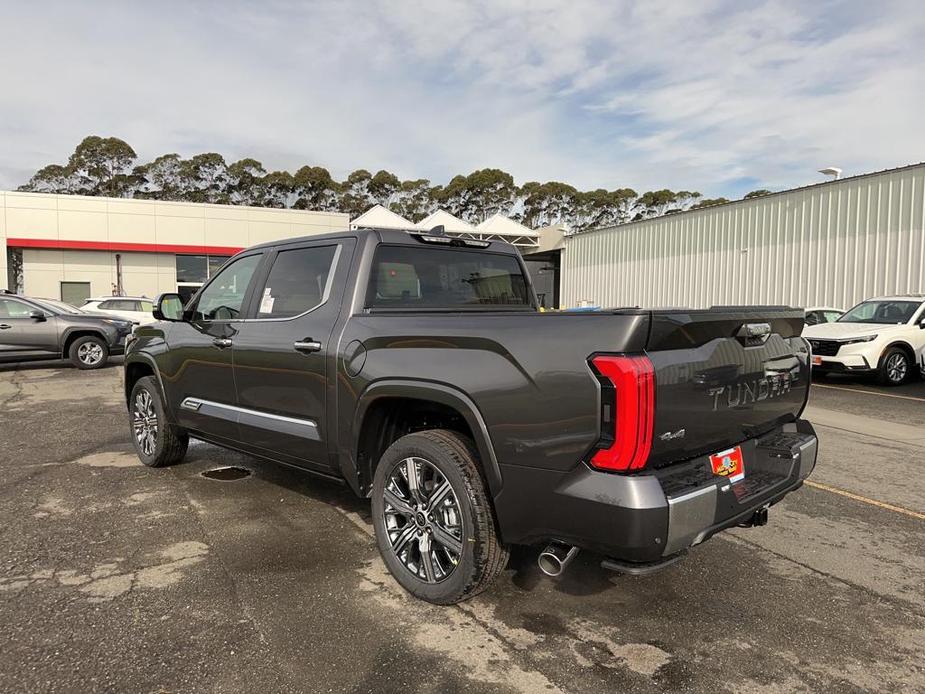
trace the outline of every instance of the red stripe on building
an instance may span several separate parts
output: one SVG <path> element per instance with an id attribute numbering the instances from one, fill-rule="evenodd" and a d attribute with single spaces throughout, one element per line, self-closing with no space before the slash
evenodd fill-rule
<path id="1" fill-rule="evenodd" d="M 131 252 L 209 255 L 234 255 L 243 249 L 239 247 L 231 247 L 173 244 L 139 243 L 112 241 L 91 241 L 21 238 L 7 237 L 6 246 L 13 248 L 27 248 L 73 250 L 95 250 L 119 252 Z"/>

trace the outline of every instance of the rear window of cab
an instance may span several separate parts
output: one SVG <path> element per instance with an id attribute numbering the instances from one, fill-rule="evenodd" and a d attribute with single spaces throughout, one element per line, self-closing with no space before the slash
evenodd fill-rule
<path id="1" fill-rule="evenodd" d="M 515 256 L 477 250 L 383 245 L 378 247 L 372 269 L 366 304 L 369 308 L 441 309 L 491 307 L 532 307 L 528 286 L 521 266 Z"/>

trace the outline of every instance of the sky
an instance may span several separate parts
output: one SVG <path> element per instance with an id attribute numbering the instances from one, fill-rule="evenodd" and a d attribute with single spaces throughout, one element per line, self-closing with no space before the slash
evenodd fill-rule
<path id="1" fill-rule="evenodd" d="M 517 182 L 559 180 L 581 188 L 684 189 L 733 198 L 757 188 L 779 190 L 822 180 L 816 169 L 838 165 L 846 176 L 925 160 L 925 11 L 921 1 L 808 2 L 725 0 L 623 2 L 616 0 L 497 0 L 462 2 L 390 0 L 295 2 L 4 2 L 0 6 L 0 189 L 14 189 L 44 164 L 62 163 L 85 135 L 117 136 L 130 143 L 144 162 L 164 153 L 220 152 L 228 159 L 255 157 L 269 170 L 320 164 L 340 179 L 357 167 L 445 184 L 453 175 L 491 166 L 511 172 Z"/>

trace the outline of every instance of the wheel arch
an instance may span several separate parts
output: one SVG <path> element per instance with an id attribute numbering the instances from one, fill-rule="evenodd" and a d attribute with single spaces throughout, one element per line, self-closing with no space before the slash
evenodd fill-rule
<path id="1" fill-rule="evenodd" d="M 62 340 L 62 355 L 65 359 L 69 354 L 71 346 L 78 338 L 89 336 L 96 337 L 102 340 L 109 349 L 109 342 L 104 332 L 93 328 L 88 328 L 76 326 L 68 329 L 64 332 Z"/>
<path id="2" fill-rule="evenodd" d="M 901 339 L 893 341 L 885 346 L 878 361 L 878 369 L 886 353 L 893 348 L 898 348 L 903 350 L 906 354 L 909 360 L 910 368 L 916 364 L 917 360 L 915 350 L 909 343 Z"/>
<path id="3" fill-rule="evenodd" d="M 356 408 L 351 438 L 352 458 L 356 467 L 355 488 L 362 495 L 367 495 L 371 487 L 373 471 L 384 450 L 401 436 L 412 431 L 434 428 L 451 428 L 471 437 L 479 454 L 479 464 L 492 496 L 497 496 L 502 486 L 502 476 L 486 423 L 474 402 L 463 392 L 444 384 L 423 381 L 403 380 L 389 380 L 373 383 L 361 395 Z M 434 424 L 414 429 L 413 417 L 426 412 Z M 447 421 L 454 416 L 458 417 L 459 421 Z"/>
<path id="4" fill-rule="evenodd" d="M 157 383 L 161 398 L 169 419 L 173 420 L 172 414 L 167 406 L 166 394 L 159 370 L 153 358 L 143 353 L 136 353 L 126 357 L 124 364 L 124 393 L 126 406 L 128 406 L 132 390 L 137 382 L 145 376 L 154 376 Z"/>

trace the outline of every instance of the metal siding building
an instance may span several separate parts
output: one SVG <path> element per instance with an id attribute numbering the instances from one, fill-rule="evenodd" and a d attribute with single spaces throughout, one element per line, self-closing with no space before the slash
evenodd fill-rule
<path id="1" fill-rule="evenodd" d="M 697 308 L 726 304 L 787 304 L 797 306 L 833 306 L 847 308 L 871 296 L 925 291 L 925 163 L 833 181 L 747 200 L 569 236 L 562 260 L 562 307 L 573 307 L 585 302 L 601 306 L 681 306 Z"/>

